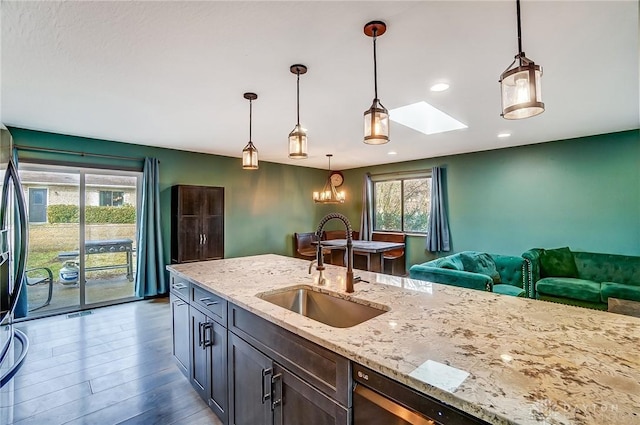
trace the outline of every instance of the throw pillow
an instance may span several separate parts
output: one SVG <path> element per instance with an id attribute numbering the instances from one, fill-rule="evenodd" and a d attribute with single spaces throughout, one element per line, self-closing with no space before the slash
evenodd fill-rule
<path id="1" fill-rule="evenodd" d="M 438 265 L 439 269 L 440 268 L 455 270 L 460 271 L 464 269 L 460 261 L 454 258 L 448 257 L 446 258 L 442 258 Z"/>
<path id="2" fill-rule="evenodd" d="M 483 274 L 489 276 L 496 285 L 502 282 L 494 261 L 488 253 L 478 253 L 472 252 L 466 253 L 464 252 L 459 254 L 465 271 Z"/>
<path id="3" fill-rule="evenodd" d="M 578 278 L 578 273 L 573 254 L 568 247 L 558 248 L 559 249 L 544 250 L 540 256 L 540 271 L 542 277 L 561 277 Z"/>

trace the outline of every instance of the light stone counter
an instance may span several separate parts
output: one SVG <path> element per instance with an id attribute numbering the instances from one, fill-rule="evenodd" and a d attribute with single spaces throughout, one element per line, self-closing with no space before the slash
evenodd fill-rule
<path id="1" fill-rule="evenodd" d="M 308 275 L 308 261 L 268 254 L 256 256 L 196 263 L 170 265 L 168 269 L 277 325 L 446 403 L 495 424 L 604 424 L 627 425 L 640 424 L 640 319 L 606 312 L 595 311 L 541 301 L 513 297 L 361 271 L 356 271 L 366 282 L 357 283 L 353 294 L 344 294 L 344 267 L 327 266 L 328 283 L 323 289 L 369 302 L 388 306 L 390 311 L 351 328 L 333 328 L 262 300 L 256 294 L 302 284 L 313 284 L 318 272 Z M 448 365 L 469 374 L 457 388 L 441 389 L 408 375 L 427 361 Z"/>

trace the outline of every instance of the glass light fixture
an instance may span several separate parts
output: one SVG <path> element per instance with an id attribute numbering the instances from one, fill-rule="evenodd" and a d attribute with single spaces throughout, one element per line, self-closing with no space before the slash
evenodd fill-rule
<path id="1" fill-rule="evenodd" d="M 377 36 L 383 35 L 386 31 L 386 24 L 381 21 L 371 21 L 365 25 L 364 30 L 365 35 L 373 38 L 374 77 L 374 98 L 371 106 L 364 114 L 364 143 L 376 145 L 389 143 L 389 114 L 386 108 L 383 106 L 378 98 L 377 81 L 377 66 L 376 43 Z"/>
<path id="2" fill-rule="evenodd" d="M 289 158 L 296 159 L 305 159 L 308 157 L 307 150 L 307 135 L 305 130 L 300 126 L 300 93 L 299 89 L 300 75 L 307 73 L 307 69 L 306 65 L 296 64 L 290 67 L 291 72 L 297 75 L 297 124 L 289 135 Z"/>
<path id="3" fill-rule="evenodd" d="M 343 191 L 338 192 L 332 181 L 331 176 L 331 160 L 332 154 L 327 154 L 329 161 L 329 175 L 325 184 L 322 191 L 313 191 L 313 199 L 315 203 L 331 204 L 344 203 L 346 199 L 345 192 Z"/>
<path id="4" fill-rule="evenodd" d="M 254 145 L 251 140 L 252 132 L 252 101 L 258 98 L 257 94 L 248 92 L 249 93 L 244 93 L 244 98 L 249 100 L 250 104 L 249 137 L 249 142 L 244 148 L 242 152 L 242 165 L 243 169 L 251 170 L 255 170 L 259 168 L 258 161 L 258 151 Z"/>
<path id="5" fill-rule="evenodd" d="M 545 108 L 541 94 L 541 86 L 542 68 L 531 60 L 527 58 L 522 50 L 521 31 L 520 0 L 516 0 L 517 12 L 517 18 L 518 52 L 513 61 L 500 77 L 502 104 L 502 111 L 501 116 L 511 120 L 532 117 L 544 112 Z"/>

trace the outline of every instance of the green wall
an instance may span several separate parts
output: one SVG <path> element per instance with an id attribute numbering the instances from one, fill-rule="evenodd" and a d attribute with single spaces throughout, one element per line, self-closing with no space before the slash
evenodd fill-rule
<path id="1" fill-rule="evenodd" d="M 363 174 L 426 169 L 436 165 L 445 167 L 451 237 L 453 251 L 476 250 L 504 254 L 519 255 L 529 248 L 568 246 L 575 250 L 640 255 L 640 131 L 636 130 L 526 146 L 355 169 L 344 171 L 347 202 L 343 205 L 314 205 L 309 195 L 324 183 L 328 173 L 323 170 L 261 162 L 258 172 L 242 171 L 240 159 L 10 128 L 16 145 L 41 147 L 136 157 L 151 156 L 160 159 L 161 191 L 166 258 L 169 259 L 170 187 L 176 184 L 224 186 L 226 199 L 225 256 L 232 257 L 264 253 L 293 255 L 292 236 L 293 232 L 314 231 L 320 219 L 329 212 L 341 212 L 348 216 L 355 229 L 359 228 Z M 407 266 L 434 258 L 424 250 L 424 236 L 409 236 L 407 242 Z M 336 220 L 327 224 L 328 229 L 342 228 Z M 34 158 L 41 154 L 23 152 L 21 158 Z M 87 160 L 80 157 L 65 156 L 76 161 Z"/>
<path id="2" fill-rule="evenodd" d="M 328 175 L 325 170 L 283 165 L 261 161 L 259 170 L 253 171 L 242 170 L 240 158 L 234 158 L 85 138 L 14 128 L 9 128 L 15 145 L 124 156 L 138 158 L 148 156 L 160 159 L 160 190 L 165 256 L 168 263 L 170 256 L 170 208 L 171 186 L 178 184 L 225 186 L 225 257 L 234 257 L 265 253 L 293 255 L 292 233 L 314 231 L 322 215 L 331 209 L 326 206 L 316 206 L 311 199 L 312 191 L 322 185 Z M 25 161 L 36 159 L 61 160 L 81 163 L 85 162 L 108 164 L 118 163 L 124 166 L 141 166 L 141 162 L 105 160 L 71 155 L 55 155 L 25 151 L 19 151 L 19 157 Z M 239 153 L 243 146 L 238 145 Z"/>
<path id="3" fill-rule="evenodd" d="M 446 178 L 452 251 L 474 250 L 504 254 L 519 255 L 529 248 L 569 246 L 572 250 L 640 255 L 640 131 L 629 131 L 518 147 L 349 170 L 344 174 L 352 192 L 361 192 L 363 172 L 378 173 L 423 169 L 438 165 L 446 167 Z M 413 236 L 408 238 L 407 253 L 407 265 L 423 262 L 435 257 L 424 250 L 425 238 Z M 360 199 L 355 199 L 348 211 L 349 217 L 359 223 Z"/>

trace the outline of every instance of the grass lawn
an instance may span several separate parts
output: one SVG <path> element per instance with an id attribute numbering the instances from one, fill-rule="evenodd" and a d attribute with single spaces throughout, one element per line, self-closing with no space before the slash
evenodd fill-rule
<path id="1" fill-rule="evenodd" d="M 55 281 L 59 281 L 59 271 L 64 265 L 65 261 L 58 259 L 59 250 L 37 251 L 29 250 L 27 258 L 27 270 L 34 268 L 43 267 L 49 268 L 52 272 Z M 120 264 L 126 264 L 126 253 L 104 253 L 97 255 L 90 255 L 86 256 L 85 267 L 91 267 Z M 87 272 L 87 279 L 107 279 L 113 277 L 119 276 L 126 272 L 125 268 L 120 269 L 96 271 Z M 133 267 L 135 270 L 135 258 Z"/>

